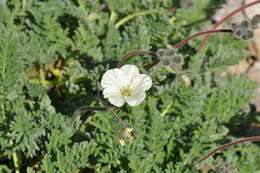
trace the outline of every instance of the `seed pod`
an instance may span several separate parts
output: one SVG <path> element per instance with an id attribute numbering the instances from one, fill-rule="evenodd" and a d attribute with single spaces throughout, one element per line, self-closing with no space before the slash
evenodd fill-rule
<path id="1" fill-rule="evenodd" d="M 242 34 L 241 30 L 238 29 L 233 32 L 233 36 L 238 39 L 241 39 L 243 35 Z"/>
<path id="2" fill-rule="evenodd" d="M 242 32 L 247 30 L 250 26 L 250 22 L 247 20 L 243 20 L 245 21 L 242 21 L 240 25 L 239 24 L 240 29 Z"/>
<path id="3" fill-rule="evenodd" d="M 165 56 L 165 49 L 158 49 L 156 53 L 156 54 L 159 58 Z"/>
<path id="4" fill-rule="evenodd" d="M 160 59 L 161 64 L 165 66 L 167 66 L 171 64 L 170 58 L 166 57 L 164 57 Z"/>
<path id="5" fill-rule="evenodd" d="M 166 49 L 165 50 L 165 56 L 174 56 L 176 53 L 176 49 L 174 47 L 170 47 Z"/>
<path id="6" fill-rule="evenodd" d="M 233 32 L 233 36 L 238 39 L 243 39 L 247 40 L 253 37 L 253 28 L 252 30 L 251 25 L 249 21 L 246 20 L 242 21 L 239 25 L 233 24 L 232 25 Z"/>
<path id="7" fill-rule="evenodd" d="M 171 60 L 172 65 L 177 66 L 182 66 L 184 63 L 183 56 L 181 55 L 175 55 Z"/>
<path id="8" fill-rule="evenodd" d="M 243 35 L 248 29 L 250 25 L 249 21 L 245 20 L 243 21 L 238 25 L 233 24 L 232 26 L 233 30 L 233 33 L 234 37 L 239 39 L 243 37 Z"/>
<path id="9" fill-rule="evenodd" d="M 172 48 L 163 49 L 159 49 L 156 53 L 159 59 L 161 64 L 165 66 L 167 66 L 171 65 L 172 58 L 174 57 L 176 53 L 176 49 L 171 47 Z"/>
<path id="10" fill-rule="evenodd" d="M 250 30 L 245 31 L 243 34 L 242 38 L 246 40 L 250 39 L 254 36 L 253 35 L 254 30 L 252 29 L 248 29 Z"/>

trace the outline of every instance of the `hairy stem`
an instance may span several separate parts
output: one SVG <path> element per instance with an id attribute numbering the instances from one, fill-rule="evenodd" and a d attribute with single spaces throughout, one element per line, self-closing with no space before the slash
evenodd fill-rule
<path id="1" fill-rule="evenodd" d="M 102 102 L 100 103 L 104 106 L 105 110 L 106 111 L 111 113 L 112 115 L 122 128 L 125 127 L 125 123 L 123 121 L 116 113 L 113 108 L 109 107 L 111 106 L 107 104 L 107 102 L 100 101 Z"/>
<path id="2" fill-rule="evenodd" d="M 108 110 L 112 113 L 113 116 L 117 121 L 122 128 L 124 128 L 125 127 L 125 123 L 123 121 L 116 113 L 113 109 L 109 108 Z"/>
<path id="3" fill-rule="evenodd" d="M 237 9 L 233 11 L 229 14 L 223 18 L 212 27 L 212 30 L 214 30 L 224 23 L 227 20 L 239 12 L 242 11 L 247 8 L 257 4 L 260 3 L 260 0 L 257 0 L 253 2 L 248 4 L 243 5 Z M 207 34 L 201 43 L 198 49 L 199 50 L 201 50 L 205 45 L 210 36 L 210 34 Z"/>
<path id="4" fill-rule="evenodd" d="M 74 116 L 77 120 L 77 116 L 78 117 L 82 114 L 86 113 L 86 112 L 101 111 L 105 111 L 105 108 L 103 107 L 90 107 L 84 106 L 80 108 L 74 113 L 73 118 Z"/>
<path id="5" fill-rule="evenodd" d="M 225 149 L 234 145 L 235 145 L 246 142 L 260 141 L 260 136 L 252 136 L 254 137 L 249 137 L 245 138 L 235 141 L 222 145 L 218 147 L 204 156 L 200 159 L 199 159 L 198 163 L 199 163 L 207 159 L 215 154 L 219 151 L 221 151 Z"/>
<path id="6" fill-rule="evenodd" d="M 71 126 L 74 125 L 75 121 L 76 123 L 76 120 L 81 118 L 81 114 L 82 115 L 88 112 L 100 111 L 104 111 L 106 110 L 105 107 L 92 107 L 82 106 L 84 107 L 80 107 L 73 115 L 74 118 L 71 123 Z"/>
<path id="7" fill-rule="evenodd" d="M 130 57 L 140 55 L 149 55 L 157 57 L 156 53 L 151 51 L 150 51 L 136 50 L 138 51 L 134 51 L 127 53 L 121 57 L 117 65 L 118 68 L 120 68 Z"/>

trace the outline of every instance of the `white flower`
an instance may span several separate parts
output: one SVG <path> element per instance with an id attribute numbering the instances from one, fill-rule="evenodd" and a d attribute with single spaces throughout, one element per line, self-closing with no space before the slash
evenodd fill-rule
<path id="1" fill-rule="evenodd" d="M 132 65 L 125 65 L 120 68 L 116 68 L 108 70 L 103 76 L 101 81 L 101 85 L 103 89 L 103 93 L 104 97 L 108 99 L 110 103 L 118 107 L 121 107 L 126 102 L 131 106 L 136 106 L 142 103 L 146 96 L 145 90 L 146 91 L 151 88 L 152 84 L 152 80 L 149 76 L 144 74 L 140 74 L 138 69 L 136 66 Z"/>

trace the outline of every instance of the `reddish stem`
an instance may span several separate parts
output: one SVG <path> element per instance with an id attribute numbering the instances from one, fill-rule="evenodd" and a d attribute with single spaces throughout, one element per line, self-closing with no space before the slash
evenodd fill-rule
<path id="1" fill-rule="evenodd" d="M 195 34 L 188 37 L 183 40 L 174 46 L 176 49 L 180 48 L 185 45 L 191 40 L 196 37 L 199 36 L 211 33 L 230 33 L 234 32 L 230 29 L 220 29 L 216 30 L 212 30 L 204 31 L 196 33 Z M 156 60 L 151 63 L 145 65 L 144 67 L 147 71 L 148 70 L 154 66 L 155 65 L 159 63 L 159 60 Z"/>
<path id="2" fill-rule="evenodd" d="M 212 27 L 212 30 L 215 30 L 217 28 L 227 20 L 233 16 L 237 13 L 244 10 L 245 9 L 256 4 L 260 3 L 260 0 L 257 0 L 251 3 L 247 4 L 246 4 L 233 11 L 229 14 L 223 18 Z M 201 50 L 205 45 L 210 36 L 210 34 L 209 34 L 206 36 L 205 37 L 199 47 L 198 50 Z"/>
<path id="3" fill-rule="evenodd" d="M 230 29 L 219 29 L 217 30 L 213 30 L 203 31 L 190 36 L 183 40 L 179 43 L 174 46 L 176 49 L 177 49 L 188 43 L 189 41 L 198 36 L 207 34 L 207 35 L 211 33 L 221 33 L 219 32 L 226 33 L 230 33 L 234 32 Z"/>
<path id="4" fill-rule="evenodd" d="M 219 151 L 221 151 L 231 146 L 246 142 L 260 141 L 260 136 L 252 136 L 254 137 L 249 137 L 245 138 L 235 141 L 222 145 L 210 152 L 204 156 L 200 159 L 199 159 L 198 163 L 199 163 L 207 159 L 212 156 Z"/>

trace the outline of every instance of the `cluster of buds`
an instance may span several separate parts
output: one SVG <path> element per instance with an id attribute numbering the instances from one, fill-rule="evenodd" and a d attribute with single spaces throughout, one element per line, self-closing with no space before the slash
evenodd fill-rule
<path id="1" fill-rule="evenodd" d="M 235 38 L 248 40 L 249 39 L 253 37 L 254 30 L 260 27 L 259 24 L 260 26 L 260 15 L 255 15 L 250 21 L 246 20 L 243 21 L 239 24 L 232 24 L 233 35 Z"/>
<path id="2" fill-rule="evenodd" d="M 161 64 L 165 66 L 169 66 L 173 68 L 181 70 L 184 63 L 184 59 L 182 55 L 177 54 L 177 52 L 175 48 L 171 47 L 170 47 L 166 49 L 160 49 L 156 52 L 157 56 L 159 59 Z"/>

